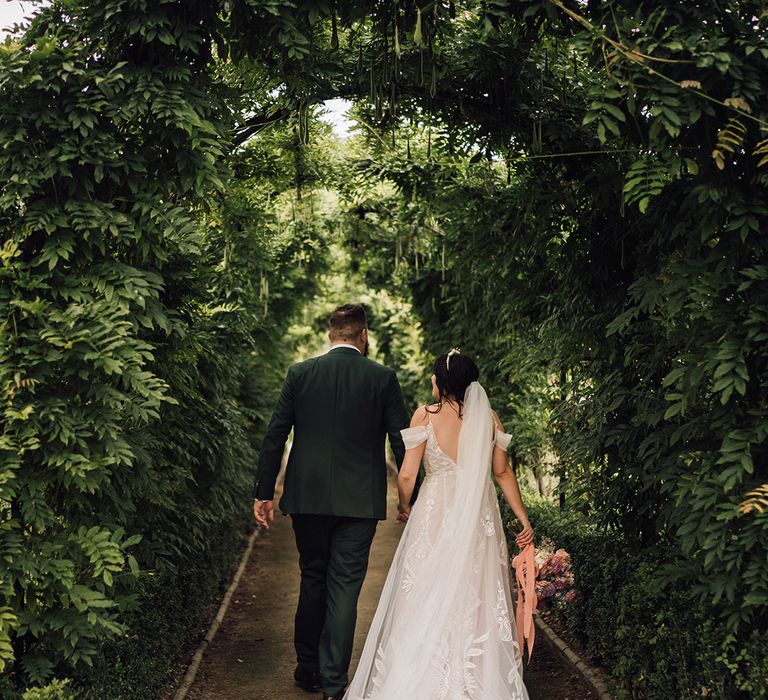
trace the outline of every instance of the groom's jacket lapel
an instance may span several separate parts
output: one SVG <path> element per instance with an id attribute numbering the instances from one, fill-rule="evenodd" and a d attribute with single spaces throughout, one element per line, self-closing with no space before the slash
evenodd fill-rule
<path id="1" fill-rule="evenodd" d="M 255 488 L 255 497 L 265 499 L 272 498 L 287 436 L 293 427 L 294 439 L 289 456 L 280 508 L 285 513 L 311 513 L 384 519 L 386 515 L 386 483 L 385 438 L 387 433 L 399 468 L 405 450 L 399 431 L 408 425 L 408 418 L 395 372 L 364 357 L 354 348 L 338 347 L 321 356 L 294 365 L 289 369 L 262 445 Z"/>

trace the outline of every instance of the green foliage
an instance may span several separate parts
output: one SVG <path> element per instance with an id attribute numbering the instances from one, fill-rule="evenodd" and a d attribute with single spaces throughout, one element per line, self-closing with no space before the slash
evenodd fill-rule
<path id="1" fill-rule="evenodd" d="M 428 114 L 418 114 L 404 98 L 399 105 L 415 123 L 393 123 L 361 109 L 371 131 L 392 131 L 392 141 L 370 136 L 354 170 L 359 179 L 386 178 L 397 190 L 374 202 L 365 188 L 350 189 L 349 246 L 366 252 L 359 265 L 372 285 L 396 285 L 410 294 L 424 330 L 426 347 L 435 354 L 455 344 L 481 359 L 486 383 L 515 432 L 518 451 L 534 460 L 551 442 L 559 456 L 558 472 L 569 495 L 602 526 L 614 527 L 639 549 L 658 546 L 681 557 L 675 568 L 661 567 L 658 573 L 670 582 L 680 577 L 734 631 L 744 624 L 764 628 L 768 622 L 768 531 L 759 510 L 741 511 L 746 494 L 767 480 L 765 388 L 768 383 L 768 299 L 764 282 L 768 252 L 761 233 L 767 222 L 766 174 L 760 165 L 768 114 L 764 105 L 768 64 L 768 35 L 757 2 L 732 2 L 705 33 L 711 9 L 686 5 L 652 8 L 636 3 L 601 3 L 572 9 L 555 1 L 554 7 L 509 5 L 495 13 L 490 29 L 469 22 L 443 23 L 432 39 L 443 60 L 453 59 L 451 77 L 439 82 Z M 449 96 L 474 106 L 457 115 Z M 506 60 L 487 60 L 486 50 Z M 709 143 L 719 143 L 714 160 Z"/>
<path id="2" fill-rule="evenodd" d="M 20 687 L 92 662 L 105 636 L 126 635 L 143 596 L 161 606 L 162 596 L 141 586 L 148 575 L 169 583 L 221 547 L 223 557 L 200 582 L 193 608 L 222 580 L 235 557 L 258 435 L 291 347 L 282 342 L 297 307 L 315 292 L 330 238 L 346 245 L 352 276 L 370 286 L 375 329 L 383 357 L 402 369 L 409 398 L 421 397 L 427 357 L 457 345 L 478 358 L 495 406 L 515 438 L 515 457 L 538 468 L 552 450 L 566 501 L 594 523 L 581 567 L 585 587 L 619 597 L 620 623 L 596 597 L 570 622 L 587 635 L 590 651 L 633 680 L 632 692 L 678 696 L 697 692 L 691 677 L 716 691 L 759 694 L 765 654 L 744 635 L 768 626 L 768 532 L 764 510 L 743 504 L 768 480 L 766 389 L 768 382 L 768 280 L 766 165 L 768 46 L 764 8 L 753 0 L 690 4 L 520 2 L 415 4 L 344 2 L 146 2 L 103 0 L 45 6 L 26 32 L 0 46 L 0 386 L 3 416 L 0 454 L 0 663 Z M 654 617 L 645 600 L 663 604 L 664 618 L 719 655 L 714 661 L 683 644 L 654 672 L 639 652 L 617 655 L 612 636 Z M 313 104 L 342 95 L 354 98 L 362 132 L 341 156 L 316 122 Z M 674 582 L 689 589 L 671 612 L 660 597 Z M 336 189 L 346 213 L 326 208 L 319 187 Z M 95 667 L 90 687 L 118 693 Z M 640 572 L 624 586 L 617 579 L 626 561 Z M 650 628 L 641 635 L 645 647 L 661 645 Z M 123 636 L 116 660 L 136 651 Z M 619 561 L 603 531 L 622 542 Z M 721 687 L 705 668 L 727 673 Z M 175 627 L 179 643 L 193 624 Z M 666 672 L 675 662 L 687 676 Z"/>
<path id="3" fill-rule="evenodd" d="M 129 672 L 154 670 L 135 683 L 131 697 L 150 697 L 174 661 L 173 655 L 191 636 L 210 595 L 229 577 L 250 519 L 250 502 L 257 441 L 268 416 L 279 374 L 290 359 L 291 349 L 278 343 L 297 305 L 313 291 L 314 268 L 322 263 L 321 228 L 309 219 L 280 222 L 278 210 L 291 208 L 299 168 L 292 149 L 277 153 L 285 178 L 280 182 L 248 161 L 249 150 L 227 154 L 227 130 L 235 128 L 224 102 L 229 88 L 207 70 L 209 29 L 216 26 L 213 7 L 207 4 L 107 2 L 44 7 L 25 33 L 0 49 L 0 139 L 4 145 L 0 171 L 4 184 L 0 197 L 0 384 L 3 418 L 0 439 L 0 666 L 18 688 L 76 670 L 79 689 L 96 697 L 122 695 Z M 152 643 L 130 641 L 151 614 L 172 615 L 184 611 L 184 618 L 157 626 L 167 653 L 152 659 Z M 162 593 L 143 582 L 149 577 L 174 590 L 186 574 L 195 585 L 187 597 L 162 609 Z M 276 203 L 262 193 L 288 192 Z M 282 145 L 295 143 L 287 129 Z M 113 667 L 103 669 L 105 649 Z"/>
<path id="4" fill-rule="evenodd" d="M 668 557 L 660 550 L 635 551 L 620 533 L 600 530 L 571 507 L 562 512 L 551 503 L 526 493 L 526 504 L 539 537 L 547 537 L 571 554 L 577 597 L 561 614 L 562 621 L 577 637 L 593 661 L 609 669 L 618 686 L 616 697 L 645 697 L 696 698 L 704 695 L 720 698 L 752 697 L 761 698 L 768 696 L 764 666 L 768 661 L 768 645 L 759 630 L 743 628 L 738 634 L 729 633 L 719 620 L 716 608 L 700 604 L 692 590 L 667 584 L 659 574 Z M 516 528 L 513 513 L 504 505 L 503 513 L 510 541 Z"/>
<path id="5" fill-rule="evenodd" d="M 137 583 L 135 594 L 141 601 L 141 606 L 125 613 L 122 619 L 128 629 L 128 634 L 106 641 L 92 667 L 77 669 L 74 686 L 78 697 L 91 699 L 126 697 L 138 700 L 150 700 L 157 697 L 159 688 L 178 671 L 178 659 L 198 642 L 200 634 L 201 612 L 223 594 L 243 549 L 245 538 L 251 526 L 250 518 L 241 509 L 236 522 L 224 522 L 208 530 L 208 541 L 203 547 L 176 563 L 175 567 L 142 576 Z"/>
<path id="6" fill-rule="evenodd" d="M 71 679 L 55 679 L 50 683 L 43 687 L 27 689 L 22 695 L 22 700 L 73 700 L 75 696 L 69 686 Z"/>
<path id="7" fill-rule="evenodd" d="M 218 183 L 213 161 L 220 152 L 210 99 L 191 87 L 196 76 L 187 65 L 194 18 L 163 11 L 145 15 L 136 5 L 105 4 L 62 22 L 62 7 L 45 8 L 19 40 L 8 40 L 0 54 L 1 134 L 4 150 L 0 168 L 5 185 L 0 200 L 3 257 L 0 272 L 0 386 L 3 392 L 2 475 L 2 595 L 16 618 L 6 617 L 3 663 L 14 662 L 30 682 L 47 681 L 59 661 L 92 663 L 102 637 L 124 632 L 118 613 L 132 602 L 130 588 L 138 567 L 128 553 L 142 538 L 138 532 L 125 537 L 130 512 L 136 505 L 130 485 L 142 480 L 148 465 L 129 436 L 159 417 L 163 406 L 178 403 L 155 366 L 161 340 L 184 332 L 184 325 L 163 300 L 169 256 L 189 249 L 196 222 L 189 208 L 173 202 L 181 193 L 200 194 Z M 120 44 L 107 41 L 114 31 L 132 22 L 137 41 L 153 51 L 143 59 L 124 55 Z M 172 148 L 173 160 L 160 156 L 162 148 Z M 90 58 L 96 49 L 101 57 L 97 63 Z"/>

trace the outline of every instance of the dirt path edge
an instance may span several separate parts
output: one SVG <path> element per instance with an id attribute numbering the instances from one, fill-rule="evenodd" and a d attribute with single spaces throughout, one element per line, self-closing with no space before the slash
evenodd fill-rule
<path id="1" fill-rule="evenodd" d="M 251 534 L 237 570 L 232 579 L 223 598 L 216 615 L 211 623 L 205 636 L 198 646 L 175 694 L 173 700 L 184 700 L 194 681 L 205 651 L 213 640 L 227 612 L 233 595 L 237 587 L 248 562 L 261 529 L 256 528 Z"/>
<path id="2" fill-rule="evenodd" d="M 545 621 L 538 615 L 534 615 L 534 623 L 544 634 L 558 651 L 567 663 L 569 664 L 579 672 L 587 684 L 592 687 L 597 694 L 600 700 L 615 700 L 615 697 L 611 694 L 603 680 L 599 678 L 589 664 L 579 657 Z"/>

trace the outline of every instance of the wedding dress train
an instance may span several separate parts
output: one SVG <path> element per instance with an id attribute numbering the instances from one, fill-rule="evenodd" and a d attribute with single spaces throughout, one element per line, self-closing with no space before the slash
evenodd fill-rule
<path id="1" fill-rule="evenodd" d="M 490 477 L 493 445 L 506 449 L 511 436 L 495 428 L 485 390 L 475 381 L 467 389 L 457 458 L 454 462 L 438 445 L 431 423 L 401 430 L 406 448 L 412 448 L 426 442 L 423 460 L 426 476 L 395 553 L 359 663 L 343 700 L 529 700 L 522 678 L 522 657 L 516 631 L 509 582 L 508 553 L 495 489 Z"/>

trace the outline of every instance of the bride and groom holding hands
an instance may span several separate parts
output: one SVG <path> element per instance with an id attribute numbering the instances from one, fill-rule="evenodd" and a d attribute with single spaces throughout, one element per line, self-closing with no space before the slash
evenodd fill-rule
<path id="1" fill-rule="evenodd" d="M 297 663 L 293 680 L 307 691 L 321 691 L 328 700 L 429 700 L 440 698 L 482 700 L 529 700 L 523 680 L 520 632 L 516 629 L 509 582 L 508 550 L 490 472 L 524 528 L 514 538 L 519 547 L 532 549 L 533 532 L 506 454 L 510 438 L 492 409 L 473 361 L 455 350 L 436 359 L 431 382 L 436 403 L 418 408 L 409 421 L 395 371 L 368 359 L 367 319 L 362 306 L 344 305 L 335 310 L 329 320 L 330 351 L 290 367 L 263 442 L 254 489 L 254 517 L 266 529 L 274 519 L 274 490 L 286 441 L 292 428 L 295 435 L 286 468 L 280 511 L 291 516 L 299 558 L 301 580 L 294 635 Z M 398 467 L 398 521 L 405 524 L 352 682 L 348 679 L 359 595 L 367 569 L 370 549 L 378 521 L 386 519 L 387 471 L 384 452 L 387 435 Z M 421 462 L 427 476 L 417 485 Z"/>

